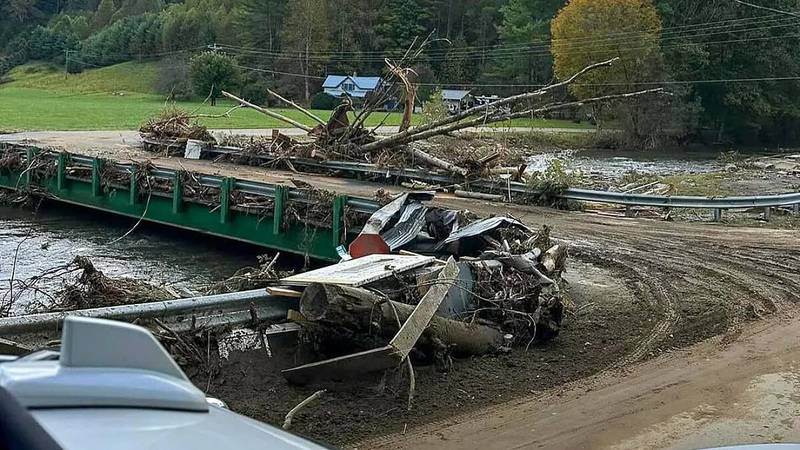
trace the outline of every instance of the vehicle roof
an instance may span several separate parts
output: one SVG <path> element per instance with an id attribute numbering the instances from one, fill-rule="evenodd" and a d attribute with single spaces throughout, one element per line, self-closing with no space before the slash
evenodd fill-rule
<path id="1" fill-rule="evenodd" d="M 39 424 L 65 449 L 98 450 L 114 449 L 119 450 L 135 449 L 164 450 L 182 449 L 205 450 L 235 449 L 240 450 L 258 449 L 283 450 L 308 449 L 313 450 L 326 448 L 279 429 L 217 407 L 210 407 L 208 412 L 195 412 L 125 408 L 82 408 L 36 409 L 30 411 Z"/>

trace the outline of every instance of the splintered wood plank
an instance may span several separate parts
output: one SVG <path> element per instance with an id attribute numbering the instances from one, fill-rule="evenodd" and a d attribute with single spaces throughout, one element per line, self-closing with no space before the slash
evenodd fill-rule
<path id="1" fill-rule="evenodd" d="M 399 365 L 402 359 L 391 345 L 317 362 L 283 370 L 282 373 L 287 380 L 296 384 L 306 384 L 320 380 L 342 380 L 359 374 L 388 369 Z"/>
<path id="2" fill-rule="evenodd" d="M 281 280 L 281 284 L 292 286 L 306 286 L 313 283 L 342 285 L 346 286 L 357 287 L 392 276 L 395 273 L 400 273 L 430 264 L 434 261 L 434 257 L 415 255 L 382 255 L 374 254 L 329 266 L 319 269 L 288 277 Z"/>
<path id="3" fill-rule="evenodd" d="M 454 284 L 459 274 L 459 269 L 454 258 L 450 257 L 445 266 L 439 274 L 436 282 L 423 297 L 412 313 L 392 340 L 390 344 L 403 359 L 407 356 L 430 322 L 448 292 Z"/>

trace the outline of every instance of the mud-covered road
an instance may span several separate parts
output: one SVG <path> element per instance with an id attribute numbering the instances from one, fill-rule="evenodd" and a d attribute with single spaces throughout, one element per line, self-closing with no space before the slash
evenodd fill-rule
<path id="1" fill-rule="evenodd" d="M 394 435 L 364 443 L 359 447 L 374 449 L 525 449 L 529 448 L 578 449 L 681 449 L 712 448 L 729 445 L 800 442 L 800 376 L 797 365 L 800 355 L 800 317 L 777 319 L 773 318 L 747 325 L 742 333 L 726 334 L 626 369 L 611 370 L 553 391 L 414 429 L 403 435 Z"/>
<path id="2" fill-rule="evenodd" d="M 607 218 L 528 208 L 511 208 L 510 212 L 529 223 L 549 223 L 558 235 L 571 241 L 572 256 L 610 270 L 624 279 L 642 305 L 648 320 L 643 324 L 632 310 L 628 332 L 635 335 L 646 329 L 634 346 L 602 370 L 598 376 L 524 399 L 423 426 L 398 435 L 361 444 L 361 448 L 601 448 L 694 448 L 734 443 L 785 441 L 800 438 L 796 404 L 800 396 L 800 377 L 796 365 L 800 354 L 799 325 L 796 311 L 800 297 L 800 232 Z M 470 207 L 477 211 L 496 211 L 495 206 Z M 631 365 L 657 355 L 662 356 L 641 366 Z M 596 306 L 608 302 L 611 298 L 596 298 Z M 468 206 L 460 201 L 447 201 L 454 206 Z M 611 339 L 626 339 L 625 330 Z M 580 314 L 592 314 L 593 305 Z M 717 336 L 694 347 L 689 345 Z"/>
<path id="3" fill-rule="evenodd" d="M 594 448 L 592 441 L 539 440 L 534 432 L 538 418 L 506 414 L 508 404 L 533 396 L 531 409 L 560 406 L 563 400 L 557 393 L 570 383 L 606 373 L 612 381 L 621 377 L 630 366 L 722 334 L 731 339 L 757 319 L 771 320 L 792 312 L 800 301 L 800 231 L 731 228 L 709 224 L 687 224 L 601 217 L 592 215 L 443 198 L 439 202 L 483 214 L 511 213 L 533 226 L 547 222 L 554 230 L 554 235 L 571 243 L 568 293 L 572 306 L 560 337 L 549 344 L 498 356 L 458 362 L 450 373 L 442 374 L 429 367 L 417 367 L 415 403 L 411 412 L 406 411 L 407 379 L 391 377 L 387 380 L 365 378 L 326 386 L 328 392 L 321 402 L 303 413 L 297 423 L 297 431 L 336 445 L 363 448 L 433 447 L 458 448 L 527 448 L 533 447 L 560 448 Z M 278 424 L 287 410 L 321 386 L 298 388 L 287 386 L 277 370 L 292 365 L 294 361 L 268 361 L 260 355 L 252 354 L 230 360 L 221 384 L 212 387 L 211 393 L 227 400 L 236 411 Z M 557 436 L 583 436 L 569 427 L 582 420 L 593 421 L 592 414 L 585 414 L 580 400 L 563 406 L 570 417 Z M 619 394 L 636 411 L 638 392 L 622 390 Z M 501 436 L 510 432 L 509 441 L 494 441 L 493 435 Z M 387 440 L 372 441 L 374 436 L 390 434 Z M 473 422 L 484 416 L 497 421 Z"/>

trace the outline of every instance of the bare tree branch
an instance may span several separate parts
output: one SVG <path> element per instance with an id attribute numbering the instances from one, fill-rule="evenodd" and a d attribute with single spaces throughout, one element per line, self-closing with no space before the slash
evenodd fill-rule
<path id="1" fill-rule="evenodd" d="M 740 0 L 733 0 L 737 3 L 750 7 L 754 8 L 768 11 L 780 14 L 788 15 L 793 17 L 800 18 L 800 14 L 788 11 L 781 10 L 769 7 L 754 4 L 750 3 Z"/>
<path id="2" fill-rule="evenodd" d="M 227 97 L 238 102 L 242 105 L 250 108 L 269 116 L 282 121 L 307 132 L 309 132 L 313 129 L 301 123 L 282 115 L 256 105 L 233 95 L 225 91 L 221 91 L 222 94 Z"/>
<path id="3" fill-rule="evenodd" d="M 477 106 L 466 110 L 460 113 L 435 122 L 410 129 L 366 145 L 362 146 L 362 150 L 369 151 L 419 140 L 419 139 L 408 140 L 410 137 L 420 134 L 427 134 L 428 131 L 447 125 L 455 123 L 480 113 L 484 113 L 490 110 L 506 105 L 516 103 L 534 98 L 540 97 L 551 91 L 570 84 L 586 73 L 602 67 L 608 67 L 620 59 L 618 57 L 606 61 L 590 65 L 583 69 L 564 81 L 547 86 L 538 90 L 509 97 L 487 104 Z"/>

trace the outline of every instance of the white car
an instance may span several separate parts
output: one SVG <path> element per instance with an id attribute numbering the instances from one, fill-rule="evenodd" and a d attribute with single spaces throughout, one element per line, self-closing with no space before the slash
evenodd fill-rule
<path id="1" fill-rule="evenodd" d="M 282 430 L 239 415 L 229 410 L 218 400 L 208 398 L 193 385 L 167 352 L 147 329 L 125 323 L 71 316 L 65 319 L 60 352 L 39 352 L 19 358 L 0 358 L 0 449 L 38 450 L 53 449 L 105 450 L 112 449 L 183 449 L 202 450 L 238 449 L 320 449 L 327 448 Z"/>

